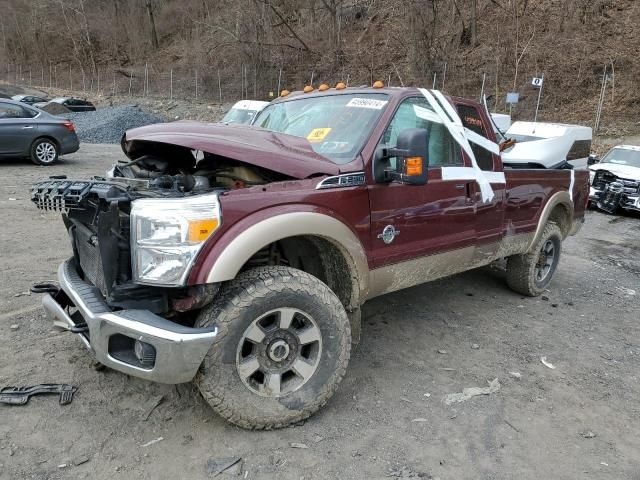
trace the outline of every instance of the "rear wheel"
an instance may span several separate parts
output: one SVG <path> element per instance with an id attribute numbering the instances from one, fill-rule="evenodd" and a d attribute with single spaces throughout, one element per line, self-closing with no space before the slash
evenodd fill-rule
<path id="1" fill-rule="evenodd" d="M 558 226 L 551 222 L 546 225 L 541 237 L 532 248 L 529 253 L 511 256 L 507 261 L 507 283 L 512 290 L 527 296 L 536 296 L 541 295 L 552 279 L 560 259 L 562 234 Z"/>
<path id="2" fill-rule="evenodd" d="M 33 142 L 30 152 L 30 157 L 33 163 L 37 165 L 51 165 L 57 161 L 59 154 L 59 150 L 55 142 L 47 138 L 40 138 Z"/>
<path id="3" fill-rule="evenodd" d="M 202 311 L 197 321 L 199 327 L 215 324 L 219 326 L 219 334 L 194 381 L 205 399 L 217 413 L 238 426 L 251 429 L 266 429 L 281 428 L 306 419 L 324 405 L 334 393 L 345 373 L 350 354 L 351 336 L 349 320 L 345 310 L 336 295 L 320 280 L 304 272 L 289 267 L 262 267 L 242 273 L 234 280 L 222 288 L 218 300 Z"/>

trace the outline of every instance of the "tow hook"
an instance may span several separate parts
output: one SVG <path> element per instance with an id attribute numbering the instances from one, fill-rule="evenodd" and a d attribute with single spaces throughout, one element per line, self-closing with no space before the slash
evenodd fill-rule
<path id="1" fill-rule="evenodd" d="M 47 295 L 53 298 L 58 303 L 65 307 L 71 305 L 64 291 L 54 284 L 50 283 L 42 282 L 33 285 L 29 290 L 33 293 L 38 293 Z M 57 327 L 75 334 L 81 334 L 89 331 L 88 325 L 84 322 L 78 323 L 72 326 L 59 319 L 54 319 L 52 323 Z"/>

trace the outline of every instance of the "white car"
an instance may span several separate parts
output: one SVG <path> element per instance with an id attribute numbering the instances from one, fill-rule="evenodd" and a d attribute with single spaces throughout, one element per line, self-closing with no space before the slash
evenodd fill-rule
<path id="1" fill-rule="evenodd" d="M 228 123 L 251 124 L 256 115 L 266 107 L 270 103 L 265 101 L 249 100 L 241 100 L 236 103 L 225 115 L 222 120 L 223 123 Z"/>
<path id="2" fill-rule="evenodd" d="M 640 146 L 621 145 L 613 148 L 600 160 L 593 156 L 589 158 L 590 182 L 590 202 L 599 208 L 612 214 L 619 208 L 630 210 L 640 211 Z"/>

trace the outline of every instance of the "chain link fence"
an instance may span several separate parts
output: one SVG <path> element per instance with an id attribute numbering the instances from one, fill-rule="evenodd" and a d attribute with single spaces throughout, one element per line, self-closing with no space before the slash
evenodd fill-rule
<path id="1" fill-rule="evenodd" d="M 82 67 L 48 64 L 50 65 L 29 66 L 6 64 L 0 72 L 0 78 L 8 83 L 23 87 L 59 89 L 82 93 L 89 96 L 120 96 L 143 97 L 174 100 L 185 100 L 221 103 L 245 99 L 269 100 L 277 96 L 280 90 L 285 87 L 287 79 L 286 74 L 282 69 L 272 68 L 255 68 L 245 65 L 239 65 L 236 72 L 205 67 L 197 68 L 170 68 L 149 63 L 142 66 L 131 68 L 116 66 Z"/>

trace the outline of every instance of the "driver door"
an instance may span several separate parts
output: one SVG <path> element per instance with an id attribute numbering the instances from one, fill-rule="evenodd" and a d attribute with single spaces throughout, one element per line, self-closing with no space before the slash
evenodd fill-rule
<path id="1" fill-rule="evenodd" d="M 379 143 L 378 149 L 395 146 L 399 132 L 411 128 L 422 128 L 428 131 L 428 183 L 421 186 L 396 183 L 379 183 L 371 185 L 369 192 L 371 216 L 371 240 L 374 268 L 414 261 L 431 255 L 459 250 L 459 255 L 454 255 L 453 262 L 465 262 L 472 253 L 475 240 L 475 199 L 476 185 L 470 180 L 442 180 L 442 168 L 448 166 L 465 166 L 461 149 L 452 138 L 444 125 L 424 119 L 423 109 L 432 110 L 424 97 L 409 97 L 400 103 Z M 386 227 L 388 232 L 390 227 L 397 233 L 388 244 L 382 234 Z M 395 159 L 389 160 L 394 165 Z"/>

